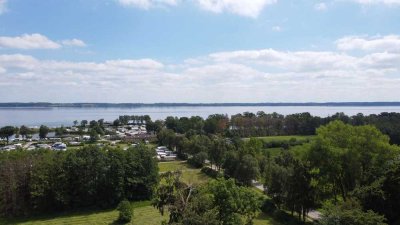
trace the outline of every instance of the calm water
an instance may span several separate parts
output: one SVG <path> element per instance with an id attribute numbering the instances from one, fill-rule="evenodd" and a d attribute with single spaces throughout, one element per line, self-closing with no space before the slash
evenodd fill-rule
<path id="1" fill-rule="evenodd" d="M 394 107 L 331 107 L 309 106 L 300 106 L 296 107 L 292 106 L 268 106 L 252 107 L 241 106 L 237 107 L 151 107 L 129 108 L 0 108 L 0 126 L 10 125 L 17 126 L 23 125 L 34 126 L 38 126 L 42 124 L 50 126 L 71 125 L 74 120 L 93 120 L 104 119 L 107 121 L 112 121 L 120 115 L 150 115 L 153 120 L 158 119 L 164 119 L 168 116 L 175 116 L 179 117 L 186 116 L 190 117 L 196 115 L 206 118 L 208 115 L 217 113 L 231 115 L 248 111 L 255 113 L 260 110 L 269 113 L 276 112 L 284 115 L 305 112 L 309 112 L 313 115 L 325 117 L 339 112 L 343 112 L 348 115 L 354 115 L 358 113 L 362 113 L 366 115 L 373 114 L 378 114 L 382 112 L 400 112 L 400 107 L 392 106 Z"/>

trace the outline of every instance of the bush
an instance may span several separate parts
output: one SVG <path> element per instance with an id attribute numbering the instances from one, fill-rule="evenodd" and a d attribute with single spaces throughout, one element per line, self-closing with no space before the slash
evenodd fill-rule
<path id="1" fill-rule="evenodd" d="M 263 203 L 261 207 L 261 211 L 266 214 L 270 214 L 274 213 L 277 208 L 273 201 L 270 199 L 266 199 Z"/>
<path id="2" fill-rule="evenodd" d="M 188 163 L 193 166 L 197 168 L 200 168 L 204 166 L 205 161 L 207 158 L 207 153 L 203 152 L 199 152 L 201 153 L 194 154 L 192 158 L 188 159 Z"/>
<path id="3" fill-rule="evenodd" d="M 123 223 L 127 223 L 131 221 L 133 216 L 133 208 L 129 201 L 125 200 L 124 200 L 120 202 L 117 209 L 119 212 L 119 214 L 118 221 Z"/>

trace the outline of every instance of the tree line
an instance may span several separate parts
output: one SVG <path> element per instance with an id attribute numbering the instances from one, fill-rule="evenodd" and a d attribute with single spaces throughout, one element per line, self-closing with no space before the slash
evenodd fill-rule
<path id="1" fill-rule="evenodd" d="M 130 148 L 126 151 L 119 148 L 101 148 L 94 146 L 86 146 L 78 149 L 65 151 L 39 150 L 28 151 L 24 150 L 18 150 L 0 153 L 0 215 L 5 216 L 18 216 L 39 213 L 57 211 L 96 206 L 105 208 L 114 206 L 124 199 L 133 200 L 149 199 L 152 195 L 153 189 L 158 181 L 158 167 L 154 157 L 154 152 L 139 144 L 138 148 Z"/>
<path id="2" fill-rule="evenodd" d="M 204 119 L 198 116 L 186 117 L 174 117 L 170 116 L 163 120 L 154 121 L 148 120 L 146 126 L 149 131 L 159 132 L 164 127 L 180 134 L 218 134 L 227 137 L 246 137 L 265 136 L 288 135 L 315 135 L 318 127 L 325 125 L 333 121 L 339 120 L 346 124 L 357 126 L 366 125 L 372 125 L 378 128 L 384 134 L 390 136 L 390 143 L 395 144 L 400 144 L 400 113 L 387 113 L 364 115 L 360 113 L 353 116 L 348 116 L 343 113 L 337 113 L 331 116 L 324 117 L 314 116 L 309 113 L 298 113 L 285 116 L 277 113 L 272 113 L 268 114 L 262 111 L 255 114 L 250 112 L 229 116 L 221 114 L 217 114 L 211 115 Z"/>

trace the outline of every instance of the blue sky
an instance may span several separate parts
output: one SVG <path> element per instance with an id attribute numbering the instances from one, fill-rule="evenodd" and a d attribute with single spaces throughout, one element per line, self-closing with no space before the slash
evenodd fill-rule
<path id="1" fill-rule="evenodd" d="M 398 101 L 400 82 L 400 0 L 338 0 L 324 1 L 302 0 L 59 0 L 0 0 L 0 101 L 99 102 L 263 102 L 392 101 Z"/>

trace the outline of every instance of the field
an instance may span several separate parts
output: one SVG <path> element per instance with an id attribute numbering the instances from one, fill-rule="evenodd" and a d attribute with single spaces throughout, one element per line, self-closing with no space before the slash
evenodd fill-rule
<path id="1" fill-rule="evenodd" d="M 43 216 L 32 217 L 20 219 L 0 219 L 0 224 L 8 224 L 12 225 L 16 224 L 29 225 L 93 225 L 119 224 L 116 221 L 118 217 L 118 212 L 114 209 L 107 210 L 87 210 L 68 212 Z M 191 168 L 185 161 L 174 161 L 170 162 L 160 162 L 159 165 L 160 173 L 168 171 L 181 170 L 182 172 L 182 181 L 192 184 L 199 184 L 207 182 L 212 179 L 206 175 L 200 172 L 200 169 Z M 164 220 L 168 220 L 168 215 L 161 216 L 157 209 L 151 206 L 150 201 L 146 201 L 144 202 L 138 202 L 134 203 L 134 218 L 132 222 L 127 224 L 154 225 L 159 225 Z M 254 221 L 254 225 L 282 225 L 269 217 L 261 213 Z"/>
<path id="2" fill-rule="evenodd" d="M 159 169 L 160 173 L 170 171 L 174 171 L 178 170 L 182 171 L 182 180 L 187 183 L 190 184 L 199 184 L 208 182 L 211 178 L 206 175 L 199 170 L 201 169 L 192 168 L 184 161 L 174 161 L 170 162 L 160 162 L 159 165 Z"/>
<path id="3" fill-rule="evenodd" d="M 113 224 L 117 224 L 116 221 L 119 213 L 115 210 L 95 210 L 89 211 L 85 211 L 77 212 L 71 212 L 63 214 L 56 214 L 48 216 L 42 217 L 34 217 L 25 219 L 5 220 L 0 220 L 0 224 L 5 224 L 38 225 L 64 225 L 71 224 L 76 225 Z M 134 220 L 130 224 L 155 225 L 161 224 L 161 220 L 166 220 L 169 218 L 166 216 L 162 217 L 158 211 L 158 210 L 151 206 L 149 201 L 144 202 L 140 202 L 134 203 Z"/>

